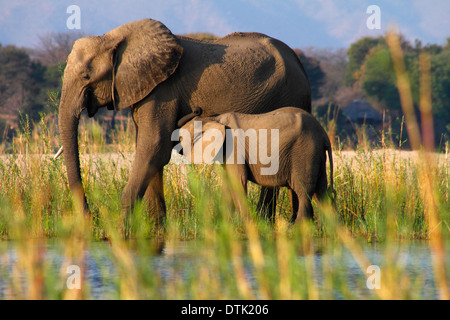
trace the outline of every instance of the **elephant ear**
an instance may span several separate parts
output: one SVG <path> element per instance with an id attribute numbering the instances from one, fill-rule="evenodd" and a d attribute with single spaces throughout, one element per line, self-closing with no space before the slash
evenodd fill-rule
<path id="1" fill-rule="evenodd" d="M 108 37 L 114 41 L 121 41 L 114 52 L 113 63 L 115 70 L 113 75 L 114 97 L 115 110 L 121 110 L 130 106 L 145 98 L 159 84 L 164 81 L 172 75 L 178 66 L 183 50 L 170 30 L 160 22 L 150 19 L 144 19 L 123 25 L 108 32 L 104 37 Z"/>

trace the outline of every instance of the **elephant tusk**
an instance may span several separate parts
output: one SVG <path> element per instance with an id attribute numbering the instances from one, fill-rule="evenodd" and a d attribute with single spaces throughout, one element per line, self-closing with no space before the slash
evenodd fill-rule
<path id="1" fill-rule="evenodd" d="M 62 154 L 64 150 L 63 151 L 63 146 L 61 146 L 61 147 L 56 154 L 55 153 L 54 159 L 56 159 Z"/>

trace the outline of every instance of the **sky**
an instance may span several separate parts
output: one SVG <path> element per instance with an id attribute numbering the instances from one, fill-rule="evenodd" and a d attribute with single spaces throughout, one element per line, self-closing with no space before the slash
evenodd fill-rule
<path id="1" fill-rule="evenodd" d="M 193 32 L 208 32 L 221 36 L 237 31 L 249 31 L 265 33 L 286 43 L 293 48 L 317 47 L 346 48 L 354 41 L 364 36 L 376 36 L 384 34 L 391 26 L 395 26 L 409 41 L 420 39 L 423 44 L 431 43 L 444 44 L 450 35 L 450 0 L 282 0 L 101 0 L 0 0 L 0 43 L 29 47 L 36 47 L 39 42 L 39 37 L 50 32 L 80 32 L 91 35 L 101 35 L 122 24 L 144 18 L 150 18 L 161 21 L 175 34 L 183 34 Z M 73 12 L 66 13 L 70 5 L 77 5 L 80 10 L 79 29 L 69 29 L 66 22 L 71 19 Z M 367 13 L 367 9 L 371 4 L 379 7 L 380 29 L 368 29 L 367 20 L 373 18 L 373 11 Z"/>

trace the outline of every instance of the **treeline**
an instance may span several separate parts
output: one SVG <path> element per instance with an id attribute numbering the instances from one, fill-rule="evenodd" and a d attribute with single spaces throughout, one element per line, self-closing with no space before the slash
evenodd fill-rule
<path id="1" fill-rule="evenodd" d="M 311 86 L 314 113 L 320 117 L 333 115 L 337 123 L 344 121 L 341 109 L 356 99 L 365 100 L 388 119 L 392 127 L 398 128 L 403 120 L 400 99 L 396 84 L 396 78 L 388 45 L 384 37 L 367 37 L 357 40 L 347 49 L 321 49 L 312 47 L 294 50 L 300 58 L 307 72 Z M 0 128 L 3 138 L 7 136 L 6 132 L 17 125 L 21 116 L 25 115 L 32 120 L 38 120 L 42 114 L 57 113 L 58 99 L 65 62 L 74 41 L 84 34 L 64 33 L 56 33 L 41 37 L 38 46 L 34 49 L 0 45 Z M 447 141 L 450 133 L 450 37 L 445 45 L 430 44 L 424 45 L 417 40 L 412 44 L 402 39 L 402 48 L 404 52 L 406 65 L 412 91 L 414 105 L 418 110 L 420 95 L 419 77 L 419 55 L 423 52 L 429 53 L 431 60 L 431 82 L 435 136 L 436 144 Z M 212 40 L 216 37 L 209 33 L 187 34 L 195 38 Z"/>
<path id="2" fill-rule="evenodd" d="M 3 139 L 10 138 L 19 124 L 22 117 L 31 122 L 39 120 L 42 114 L 50 114 L 57 113 L 58 97 L 61 87 L 63 74 L 67 57 L 71 50 L 74 41 L 84 35 L 80 33 L 51 33 L 39 38 L 39 45 L 34 48 L 19 48 L 13 45 L 3 46 L 0 42 L 0 129 Z"/>
<path id="3" fill-rule="evenodd" d="M 299 52 L 310 79 L 313 96 L 313 105 L 316 113 L 322 116 L 332 114 L 336 114 L 336 118 L 345 121 L 340 109 L 344 107 L 356 99 L 368 101 L 389 122 L 391 133 L 397 136 L 402 129 L 401 125 L 404 120 L 391 53 L 384 37 L 364 37 L 351 44 L 348 50 L 339 50 L 306 48 L 303 52 Z M 445 45 L 430 44 L 424 45 L 417 39 L 413 45 L 401 38 L 401 43 L 410 84 L 414 106 L 419 123 L 421 121 L 419 109 L 420 93 L 420 81 L 419 58 L 420 54 L 425 53 L 430 56 L 431 68 L 431 89 L 435 139 L 436 145 L 440 145 L 449 140 L 450 130 L 450 37 Z"/>

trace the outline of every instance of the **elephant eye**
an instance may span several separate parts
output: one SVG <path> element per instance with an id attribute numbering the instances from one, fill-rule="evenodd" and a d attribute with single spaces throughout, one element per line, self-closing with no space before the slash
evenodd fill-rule
<path id="1" fill-rule="evenodd" d="M 90 78 L 90 76 L 86 73 L 82 73 L 81 75 L 82 79 L 87 80 L 91 79 Z"/>

